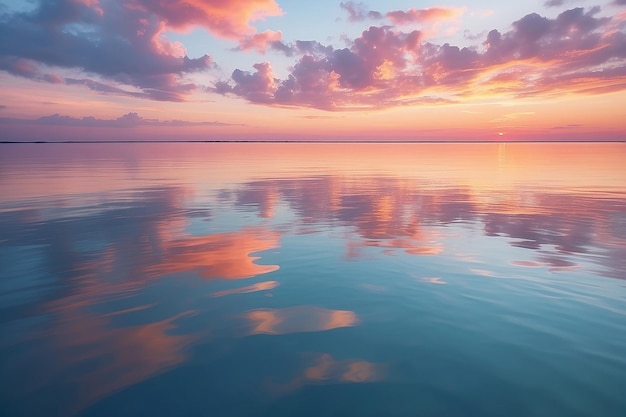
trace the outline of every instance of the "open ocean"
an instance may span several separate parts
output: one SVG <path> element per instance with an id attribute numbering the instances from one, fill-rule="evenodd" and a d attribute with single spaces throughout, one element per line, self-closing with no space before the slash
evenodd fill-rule
<path id="1" fill-rule="evenodd" d="M 0 415 L 8 417 L 92 416 L 343 417 L 622 417 L 626 416 L 626 143 L 528 144 L 479 144 L 119 143 L 115 144 L 0 144 Z"/>

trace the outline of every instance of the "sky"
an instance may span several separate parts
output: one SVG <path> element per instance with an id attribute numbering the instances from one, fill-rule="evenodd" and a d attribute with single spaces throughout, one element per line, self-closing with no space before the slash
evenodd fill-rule
<path id="1" fill-rule="evenodd" d="M 0 0 L 0 140 L 403 140 L 443 141 L 488 140 L 626 140 L 626 0 L 548 0 L 516 2 L 451 0 L 444 3 L 417 0 L 359 1 L 231 0 Z"/>

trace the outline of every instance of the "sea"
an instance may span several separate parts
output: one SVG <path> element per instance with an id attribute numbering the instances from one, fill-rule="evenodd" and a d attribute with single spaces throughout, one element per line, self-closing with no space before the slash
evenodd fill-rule
<path id="1" fill-rule="evenodd" d="M 257 417 L 626 417 L 626 143 L 52 143 L 0 144 L 0 415 L 8 417 L 141 416 Z"/>

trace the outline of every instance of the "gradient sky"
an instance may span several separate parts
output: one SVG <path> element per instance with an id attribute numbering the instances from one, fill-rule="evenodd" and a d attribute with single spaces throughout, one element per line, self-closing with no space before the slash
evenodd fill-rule
<path id="1" fill-rule="evenodd" d="M 397 0 L 382 1 L 210 0 L 0 0 L 0 140 L 156 139 L 219 140 L 233 139 L 320 140 L 626 140 L 626 0 L 549 0 L 516 2 L 451 0 L 444 3 Z"/>

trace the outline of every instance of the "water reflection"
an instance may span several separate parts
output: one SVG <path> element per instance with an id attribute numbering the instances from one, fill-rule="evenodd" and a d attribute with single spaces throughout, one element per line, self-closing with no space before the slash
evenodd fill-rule
<path id="1" fill-rule="evenodd" d="M 626 210 L 626 193 L 608 194 L 586 190 L 564 192 L 550 189 L 488 190 L 475 191 L 425 185 L 420 179 L 384 178 L 323 177 L 314 179 L 306 178 L 247 182 L 239 192 L 237 202 L 243 210 L 254 210 L 263 218 L 279 200 L 287 202 L 293 212 L 297 213 L 296 223 L 317 224 L 321 229 L 330 225 L 348 226 L 352 232 L 345 239 L 347 258 L 359 259 L 362 248 L 373 247 L 381 248 L 381 253 L 393 255 L 398 248 L 408 254 L 423 255 L 438 255 L 445 251 L 444 240 L 447 226 L 462 224 L 482 229 L 486 237 L 505 237 L 509 245 L 534 251 L 535 262 L 546 266 L 553 272 L 572 270 L 580 265 L 571 259 L 583 255 L 586 261 L 598 263 L 597 273 L 615 278 L 625 278 L 626 240 L 623 235 L 625 227 L 610 227 Z"/>
<path id="2" fill-rule="evenodd" d="M 149 268 L 149 273 L 159 276 L 189 271 L 194 271 L 204 278 L 242 279 L 272 272 L 278 269 L 278 265 L 262 265 L 254 263 L 259 257 L 250 256 L 251 254 L 279 247 L 280 237 L 278 233 L 262 228 L 253 228 L 249 227 L 232 233 L 221 233 L 198 237 L 189 237 L 167 241 L 162 249 L 163 253 L 162 260 Z"/>
<path id="3" fill-rule="evenodd" d="M 72 415 L 108 395 L 163 373 L 187 360 L 187 347 L 201 336 L 197 333 L 176 334 L 179 320 L 197 313 L 195 309 L 182 309 L 164 315 L 155 303 L 119 309 L 118 304 L 134 300 L 156 280 L 170 274 L 194 272 L 201 278 L 241 279 L 275 271 L 279 266 L 255 264 L 259 257 L 251 254 L 278 246 L 278 233 L 255 227 L 245 227 L 237 231 L 194 237 L 185 231 L 191 219 L 200 216 L 208 218 L 208 211 L 183 210 L 184 189 L 171 187 L 162 189 L 138 189 L 116 195 L 114 200 L 85 206 L 67 206 L 53 201 L 52 206 L 0 212 L 0 227 L 3 239 L 0 249 L 6 262 L 2 267 L 2 325 L 10 324 L 13 317 L 39 315 L 43 320 L 40 331 L 29 335 L 7 334 L 4 347 L 25 346 L 30 347 L 10 360 L 15 364 L 7 369 L 5 376 L 14 381 L 15 398 L 21 398 L 26 391 L 59 397 L 50 400 L 62 415 Z M 10 257 L 23 252 L 19 248 L 29 248 L 29 262 L 38 264 L 42 282 L 33 284 L 25 263 L 10 261 Z M 75 399 L 65 402 L 56 392 L 55 381 L 63 380 L 66 374 L 74 375 L 65 388 Z M 39 365 L 36 380 L 26 380 L 17 371 Z M 273 280 L 270 285 L 256 284 L 240 292 L 274 288 L 277 283 Z M 29 413 L 38 414 L 43 404 L 26 406 Z M 36 292 L 38 286 L 45 286 L 48 291 Z M 25 293 L 38 293 L 35 297 L 24 297 Z M 139 315 L 141 324 L 133 324 Z"/>
<path id="4" fill-rule="evenodd" d="M 55 311 L 55 321 L 49 324 L 52 329 L 46 338 L 49 345 L 38 347 L 31 354 L 30 360 L 46 364 L 44 374 L 40 371 L 36 382 L 42 390 L 50 389 L 45 385 L 53 384 L 68 373 L 77 375 L 73 402 L 60 406 L 65 413 L 72 414 L 115 392 L 160 374 L 175 366 L 184 362 L 188 356 L 186 348 L 196 337 L 189 335 L 175 335 L 170 332 L 178 328 L 175 321 L 194 312 L 185 312 L 157 321 L 135 326 L 115 328 L 109 317 L 90 314 L 83 310 L 80 301 L 77 305 L 68 305 Z M 45 360 L 37 359 L 36 355 L 46 355 L 54 358 L 54 364 L 51 368 Z M 129 314 L 133 311 L 115 313 L 119 314 Z"/>
<path id="5" fill-rule="evenodd" d="M 62 415 L 80 415 L 117 414 L 118 408 L 107 409 L 108 400 L 136 395 L 143 414 L 162 413 L 138 388 L 153 384 L 173 392 L 196 392 L 206 384 L 219 392 L 215 414 L 225 415 L 243 403 L 232 415 L 249 415 L 275 398 L 306 393 L 312 386 L 387 383 L 392 369 L 401 369 L 402 379 L 425 385 L 440 381 L 444 391 L 459 377 L 448 361 L 454 360 L 465 375 L 486 375 L 487 380 L 507 379 L 515 365 L 489 353 L 490 342 L 501 355 L 533 345 L 515 358 L 551 355 L 556 364 L 568 357 L 612 366 L 596 368 L 596 381 L 624 382 L 610 372 L 625 365 L 612 349 L 623 350 L 624 298 L 620 288 L 626 276 L 626 170 L 618 157 L 623 148 L 589 152 L 589 160 L 568 148 L 541 147 L 539 154 L 524 146 L 430 147 L 387 147 L 381 162 L 381 147 L 362 148 L 362 154 L 345 156 L 343 146 L 253 148 L 262 152 L 243 153 L 238 145 L 199 148 L 192 144 L 188 151 L 181 150 L 175 170 L 164 153 L 132 146 L 133 152 L 88 153 L 41 155 L 15 151 L 23 160 L 0 157 L 0 370 L 3 382 L 0 406 L 15 415 L 47 415 L 52 408 Z M 559 308 L 546 303 L 543 292 L 564 297 Z M 488 361 L 474 366 L 468 358 L 482 358 L 483 348 Z M 602 307 L 579 316 L 581 299 L 586 308 Z M 225 375 L 233 374 L 232 385 L 222 385 Z M 183 412 L 194 408 L 191 404 L 176 403 Z M 517 288 L 510 278 L 525 278 Z M 578 367 L 564 366 L 564 376 Z M 574 155 L 569 160 L 548 155 Z"/>
<path id="6" fill-rule="evenodd" d="M 331 355 L 327 353 L 321 354 L 308 354 L 307 363 L 306 367 L 303 371 L 288 382 L 282 383 L 273 381 L 270 386 L 270 392 L 274 395 L 285 395 L 302 388 L 303 386 L 319 384 L 356 383 L 369 383 L 384 380 L 387 371 L 385 365 L 364 360 L 356 359 L 347 359 L 337 360 Z"/>
<path id="7" fill-rule="evenodd" d="M 211 293 L 211 297 L 221 297 L 229 295 L 238 294 L 242 294 L 261 291 L 265 291 L 276 288 L 280 283 L 277 281 L 265 281 L 246 286 L 232 289 L 228 290 L 218 291 Z"/>
<path id="8" fill-rule="evenodd" d="M 316 332 L 354 326 L 358 323 L 358 316 L 352 311 L 326 309 L 313 306 L 298 306 L 294 307 L 281 309 L 258 309 L 247 312 L 243 317 L 250 322 L 251 326 L 250 334 L 271 334 L 275 335 L 304 332 Z"/>

